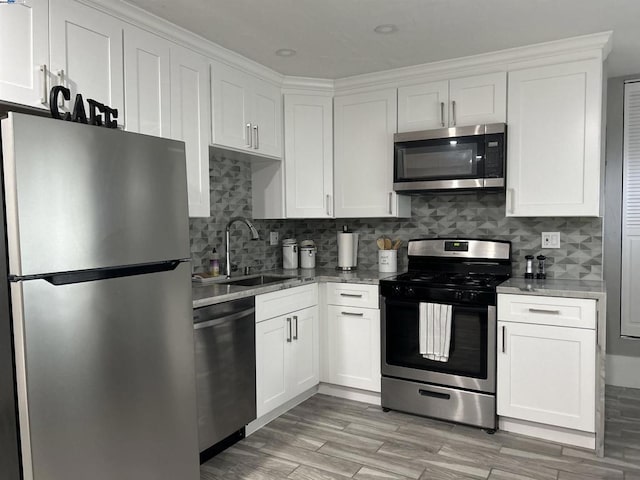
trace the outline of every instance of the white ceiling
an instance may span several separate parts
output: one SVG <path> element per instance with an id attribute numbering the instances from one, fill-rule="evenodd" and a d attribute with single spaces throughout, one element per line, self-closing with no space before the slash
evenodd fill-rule
<path id="1" fill-rule="evenodd" d="M 459 57 L 613 29 L 613 50 L 609 58 L 609 77 L 640 73 L 640 0 L 127 0 L 138 6 L 283 74 L 325 78 L 336 78 Z M 395 24 L 400 28 L 397 33 L 389 35 L 375 34 L 372 29 L 381 24 Z M 297 50 L 297 55 L 287 58 L 277 57 L 274 52 L 283 47 Z"/>

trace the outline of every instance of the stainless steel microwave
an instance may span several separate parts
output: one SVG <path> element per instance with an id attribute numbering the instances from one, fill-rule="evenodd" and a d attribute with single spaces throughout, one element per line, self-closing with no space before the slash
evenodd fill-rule
<path id="1" fill-rule="evenodd" d="M 403 193 L 416 193 L 428 191 L 457 190 L 504 190 L 505 184 L 506 156 L 506 123 L 491 124 L 399 133 L 394 135 L 394 190 Z"/>

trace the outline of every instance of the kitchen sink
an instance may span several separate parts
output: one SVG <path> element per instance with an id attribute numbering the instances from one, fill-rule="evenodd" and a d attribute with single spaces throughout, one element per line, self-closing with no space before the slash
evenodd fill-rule
<path id="1" fill-rule="evenodd" d="M 245 286 L 255 286 L 271 284 L 275 283 L 284 282 L 295 278 L 297 277 L 287 277 L 267 275 L 259 275 L 250 277 L 242 278 L 235 280 L 232 279 L 221 283 L 226 285 Z"/>

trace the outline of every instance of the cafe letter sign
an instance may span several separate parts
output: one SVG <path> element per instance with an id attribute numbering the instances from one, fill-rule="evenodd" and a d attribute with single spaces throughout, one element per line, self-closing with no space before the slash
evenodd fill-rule
<path id="1" fill-rule="evenodd" d="M 89 116 L 88 118 L 85 110 L 83 97 L 80 93 L 76 95 L 72 113 L 67 112 L 63 114 L 60 112 L 58 107 L 60 94 L 65 101 L 70 101 L 70 90 L 62 86 L 54 86 L 50 92 L 49 101 L 51 116 L 56 119 L 112 128 L 117 128 L 118 110 L 111 108 L 92 99 L 87 100 L 89 107 Z"/>

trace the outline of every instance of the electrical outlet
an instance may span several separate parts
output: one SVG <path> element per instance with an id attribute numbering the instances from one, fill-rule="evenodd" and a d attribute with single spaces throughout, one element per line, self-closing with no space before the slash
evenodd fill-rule
<path id="1" fill-rule="evenodd" d="M 279 236 L 278 232 L 270 232 L 270 245 L 273 246 L 277 246 L 279 241 Z"/>
<path id="2" fill-rule="evenodd" d="M 542 248 L 560 248 L 560 232 L 542 232 L 541 237 L 541 242 Z"/>

